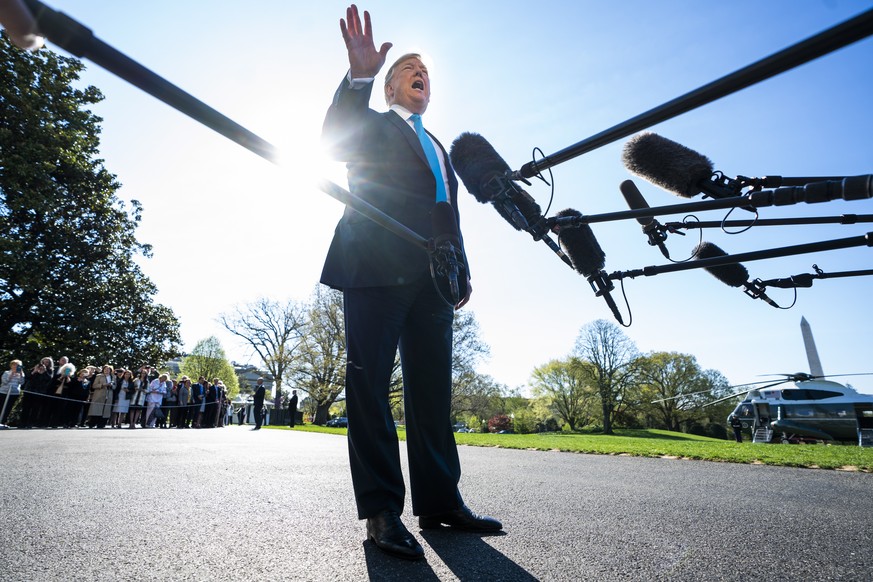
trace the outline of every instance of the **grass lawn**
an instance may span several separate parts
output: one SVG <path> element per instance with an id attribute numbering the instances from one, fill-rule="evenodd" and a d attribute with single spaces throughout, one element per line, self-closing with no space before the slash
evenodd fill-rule
<path id="1" fill-rule="evenodd" d="M 873 472 L 873 448 L 864 448 L 849 444 L 824 444 L 794 445 L 741 443 L 661 430 L 639 430 L 617 429 L 615 436 L 592 433 L 546 433 L 525 435 L 519 434 L 457 433 L 454 438 L 459 445 L 484 446 L 532 450 L 690 459 L 723 462 L 766 464 L 771 465 Z M 347 429 L 320 427 L 306 424 L 293 430 L 344 435 Z M 405 440 L 405 431 L 402 427 L 397 431 L 400 438 Z M 277 429 L 292 430 L 287 427 L 264 427 Z"/>

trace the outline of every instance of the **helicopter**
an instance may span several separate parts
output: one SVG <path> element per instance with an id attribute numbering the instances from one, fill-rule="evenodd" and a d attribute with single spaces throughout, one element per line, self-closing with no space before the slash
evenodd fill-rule
<path id="1" fill-rule="evenodd" d="M 727 417 L 727 424 L 733 426 L 732 421 L 739 419 L 742 429 L 751 430 L 753 443 L 769 443 L 773 442 L 792 443 L 829 441 L 856 442 L 861 446 L 873 446 L 873 395 L 861 394 L 852 388 L 826 378 L 869 375 L 873 373 L 845 374 L 826 376 L 823 372 L 809 323 L 801 317 L 801 328 L 811 373 L 775 374 L 778 378 L 732 386 L 742 389 L 703 405 L 708 406 L 742 396 L 742 400 Z M 689 395 L 687 394 L 654 401 L 658 402 Z"/>
<path id="2" fill-rule="evenodd" d="M 810 327 L 805 318 L 801 318 L 801 328 L 811 373 L 778 374 L 784 378 L 741 385 L 745 387 L 762 384 L 750 389 L 740 391 L 709 403 L 713 404 L 745 394 L 744 398 L 727 418 L 729 426 L 734 418 L 739 419 L 743 428 L 751 430 L 754 443 L 778 442 L 787 443 L 829 441 L 856 442 L 861 446 L 873 446 L 873 395 L 861 394 L 848 386 L 826 379 L 841 376 L 871 375 L 867 373 L 824 376 Z"/>
<path id="3" fill-rule="evenodd" d="M 748 391 L 745 397 L 728 416 L 728 425 L 733 417 L 738 417 L 744 429 L 751 429 L 753 443 L 774 442 L 777 434 L 780 442 L 853 441 L 862 446 L 873 446 L 873 395 L 860 394 L 852 388 L 839 383 L 804 373 L 786 374 L 784 379 Z M 743 394 L 734 394 L 728 398 Z"/>

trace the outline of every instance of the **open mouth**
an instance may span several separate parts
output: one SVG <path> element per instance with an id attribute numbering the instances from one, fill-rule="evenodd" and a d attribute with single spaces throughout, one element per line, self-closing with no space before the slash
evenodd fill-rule
<path id="1" fill-rule="evenodd" d="M 413 82 L 412 87 L 413 89 L 424 90 L 424 86 L 423 81 L 419 80 L 417 80 Z"/>

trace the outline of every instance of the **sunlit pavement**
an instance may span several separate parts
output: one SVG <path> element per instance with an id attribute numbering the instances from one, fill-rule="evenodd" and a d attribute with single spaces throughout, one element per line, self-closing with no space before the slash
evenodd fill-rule
<path id="1" fill-rule="evenodd" d="M 463 496 L 471 509 L 502 519 L 506 533 L 486 537 L 444 529 L 421 531 L 408 510 L 403 520 L 424 545 L 426 561 L 408 562 L 387 557 L 365 540 L 364 524 L 355 518 L 345 438 L 341 436 L 233 426 L 206 430 L 9 430 L 0 432 L 0 579 L 7 580 L 408 580 L 706 580 L 718 579 L 869 580 L 873 574 L 873 494 L 873 475 L 842 472 L 700 462 L 461 447 Z"/>

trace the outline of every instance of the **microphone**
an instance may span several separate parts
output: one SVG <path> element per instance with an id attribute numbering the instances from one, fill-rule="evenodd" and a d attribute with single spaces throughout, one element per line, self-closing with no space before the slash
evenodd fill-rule
<path id="1" fill-rule="evenodd" d="M 526 192 L 522 196 L 509 179 L 509 167 L 487 140 L 479 134 L 467 132 L 456 138 L 451 147 L 450 154 L 451 162 L 466 188 L 481 203 L 491 203 L 502 217 L 517 230 L 527 231 L 530 227 L 530 217 L 535 222 L 540 212 L 538 205 Z M 524 213 L 517 204 L 519 200 L 528 212 Z"/>
<path id="2" fill-rule="evenodd" d="M 528 193 L 513 183 L 510 177 L 511 171 L 508 165 L 485 138 L 478 134 L 467 132 L 456 138 L 451 147 L 450 154 L 451 163 L 467 190 L 482 204 L 490 203 L 504 219 L 517 230 L 528 232 L 536 240 L 541 240 L 568 265 L 572 267 L 570 260 L 548 234 L 548 228 L 540 207 Z"/>
<path id="3" fill-rule="evenodd" d="M 610 292 L 615 288 L 604 269 L 605 263 L 605 255 L 589 225 L 583 224 L 576 226 L 560 226 L 559 222 L 554 228 L 558 231 L 560 244 L 569 258 L 575 270 L 585 276 L 596 296 L 603 296 L 618 323 L 625 325 Z M 583 216 L 579 211 L 572 209 L 566 209 L 556 214 L 559 218 Z"/>
<path id="4" fill-rule="evenodd" d="M 742 265 L 738 263 L 706 267 L 703 268 L 720 281 L 732 287 L 742 287 L 747 295 L 755 299 L 761 299 L 776 308 L 781 308 L 765 294 L 765 288 L 760 280 L 750 281 L 748 270 Z M 704 241 L 699 244 L 693 254 L 695 260 L 702 260 L 730 256 L 719 247 L 711 243 Z"/>
<path id="5" fill-rule="evenodd" d="M 461 248 L 459 231 L 453 208 L 448 202 L 440 201 L 434 206 L 431 217 L 433 237 L 430 242 L 429 249 L 436 262 L 435 273 L 448 279 L 450 293 L 454 304 L 458 303 L 460 299 L 460 290 L 458 276 L 461 268 L 457 259 L 457 254 Z M 432 261 L 431 266 L 433 275 L 434 269 Z"/>
<path id="6" fill-rule="evenodd" d="M 21 0 L 0 0 L 0 23 L 4 27 L 11 42 L 19 48 L 27 50 L 35 50 L 43 46 L 44 38 L 39 35 L 36 21 L 31 13 Z"/>
<path id="7" fill-rule="evenodd" d="M 622 156 L 623 163 L 629 171 L 681 197 L 690 198 L 702 192 L 707 196 L 714 198 L 727 198 L 741 195 L 742 184 L 735 180 L 731 180 L 714 171 L 712 162 L 705 156 L 673 141 L 653 133 L 646 132 L 631 138 L 625 145 Z"/>
<path id="8" fill-rule="evenodd" d="M 666 229 L 652 216 L 643 216 L 636 219 L 641 226 L 643 233 L 647 235 L 649 245 L 658 247 L 665 258 L 670 259 L 669 251 L 664 243 L 667 237 Z M 631 210 L 644 209 L 650 208 L 648 204 L 634 182 L 630 180 L 625 180 L 620 184 L 619 188 L 625 199 L 628 206 Z"/>

